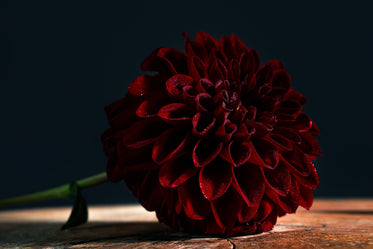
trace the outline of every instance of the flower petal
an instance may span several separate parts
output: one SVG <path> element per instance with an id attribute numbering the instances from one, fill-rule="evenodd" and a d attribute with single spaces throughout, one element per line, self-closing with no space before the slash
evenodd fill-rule
<path id="1" fill-rule="evenodd" d="M 300 144 L 302 140 L 298 132 L 293 132 L 295 131 L 287 128 L 280 128 L 276 127 L 272 132 L 272 134 L 277 134 L 282 136 L 286 139 L 290 140 L 297 144 Z"/>
<path id="2" fill-rule="evenodd" d="M 255 128 L 255 132 L 253 135 L 253 136 L 258 137 L 262 137 L 266 135 L 272 131 L 273 129 L 272 127 L 267 124 L 264 124 L 260 122 L 256 122 L 248 119 L 247 118 L 245 122 L 247 126 L 251 128 Z"/>
<path id="3" fill-rule="evenodd" d="M 309 165 L 310 174 L 308 176 L 304 176 L 296 174 L 294 174 L 294 175 L 297 180 L 299 184 L 311 189 L 315 189 L 317 188 L 319 183 L 319 179 L 317 171 L 312 162 L 311 161 L 311 165 Z"/>
<path id="4" fill-rule="evenodd" d="M 263 168 L 265 179 L 270 188 L 275 191 L 275 192 L 281 196 L 285 196 L 289 192 L 291 181 L 291 176 L 288 168 L 284 163 L 280 162 L 276 168 L 272 170 L 271 169 Z"/>
<path id="5" fill-rule="evenodd" d="M 164 82 L 165 78 L 164 76 L 160 74 L 155 74 L 157 75 L 142 75 L 137 78 L 129 85 L 128 90 L 132 95 L 137 96 L 150 95 L 156 92 L 162 91 L 164 88 Z"/>
<path id="6" fill-rule="evenodd" d="M 288 194 L 285 196 L 280 196 L 270 190 L 267 190 L 266 193 L 275 203 L 279 205 L 284 212 L 289 213 L 295 213 L 296 209 L 297 209 L 299 204 L 300 196 L 298 185 L 295 179 L 296 178 L 291 177 L 291 185 Z"/>
<path id="7" fill-rule="evenodd" d="M 182 184 L 196 174 L 200 170 L 194 166 L 192 158 L 190 154 L 185 154 L 185 155 L 175 158 L 166 162 L 161 168 L 159 172 L 159 180 L 162 186 L 167 188 L 171 188 L 176 187 Z"/>
<path id="8" fill-rule="evenodd" d="M 248 52 L 249 50 L 245 44 L 239 39 L 238 38 L 236 35 L 232 34 L 231 33 L 230 39 L 237 54 L 238 55 L 242 54 L 243 53 Z"/>
<path id="9" fill-rule="evenodd" d="M 226 119 L 223 124 L 219 126 L 217 130 L 215 131 L 215 135 L 223 141 L 225 142 L 229 142 L 230 141 L 233 134 L 235 134 L 235 133 L 237 129 L 237 125 L 233 123 L 232 123 L 227 119 Z M 246 134 L 241 134 L 241 136 L 245 136 Z M 241 125 L 245 127 L 247 126 L 243 125 Z M 243 131 L 241 131 L 241 133 L 245 132 Z M 247 129 L 246 130 L 247 132 Z"/>
<path id="10" fill-rule="evenodd" d="M 210 80 L 206 79 L 202 79 L 197 83 L 196 88 L 200 93 L 206 93 L 212 96 L 215 94 L 215 87 L 213 83 Z"/>
<path id="11" fill-rule="evenodd" d="M 306 154 L 316 156 L 321 156 L 321 149 L 318 142 L 317 141 L 314 137 L 313 135 L 312 135 L 308 132 L 300 132 L 299 134 L 302 139 L 302 141 L 299 146 L 305 153 Z"/>
<path id="12" fill-rule="evenodd" d="M 211 163 L 207 165 L 200 170 L 199 179 L 199 183 L 202 193 L 207 200 L 214 200 L 219 198 L 226 192 L 230 185 L 232 181 L 233 173 L 232 166 L 221 160 L 216 160 Z"/>
<path id="13" fill-rule="evenodd" d="M 245 163 L 250 157 L 251 153 L 251 149 L 250 145 L 246 142 L 241 142 L 231 141 L 230 143 L 225 145 L 222 150 L 220 154 L 221 157 L 228 162 L 234 166 L 237 167 Z"/>
<path id="14" fill-rule="evenodd" d="M 123 137 L 123 145 L 129 148 L 140 148 L 152 143 L 156 141 L 162 132 L 167 128 L 166 124 L 158 120 L 154 119 L 143 119 L 136 122 L 130 127 L 126 131 L 125 135 Z"/>
<path id="15" fill-rule="evenodd" d="M 181 97 L 183 92 L 183 87 L 188 85 L 192 85 L 194 81 L 193 78 L 187 75 L 180 74 L 176 74 L 167 80 L 165 84 L 166 84 L 166 88 L 168 93 L 173 96 L 176 97 Z"/>
<path id="16" fill-rule="evenodd" d="M 289 168 L 293 173 L 303 176 L 308 176 L 310 173 L 310 167 L 312 164 L 311 160 L 307 158 L 304 154 L 299 148 L 294 146 L 293 150 L 288 152 L 284 152 L 279 156 L 282 160 Z"/>
<path id="17" fill-rule="evenodd" d="M 210 35 L 202 31 L 198 31 L 196 37 L 196 41 L 202 44 L 203 44 L 207 51 L 209 51 L 214 48 L 217 48 L 219 44 L 219 42 L 214 38 Z"/>
<path id="18" fill-rule="evenodd" d="M 252 49 L 250 49 L 242 54 L 241 55 L 239 63 L 241 68 L 240 70 L 241 72 L 241 78 L 245 77 L 248 73 L 249 74 L 256 72 L 260 64 L 259 56 L 256 50 Z"/>
<path id="19" fill-rule="evenodd" d="M 264 193 L 265 187 L 263 175 L 259 168 L 254 164 L 247 163 L 239 167 L 234 169 L 234 176 L 232 184 L 248 206 L 253 207 L 261 200 Z"/>
<path id="20" fill-rule="evenodd" d="M 186 131 L 173 128 L 170 128 L 161 134 L 155 143 L 153 147 L 152 157 L 154 162 L 158 164 L 162 164 L 166 161 L 178 155 L 191 149 L 190 145 L 191 139 L 190 133 L 185 134 Z"/>
<path id="21" fill-rule="evenodd" d="M 244 203 L 242 199 L 235 189 L 231 186 L 225 193 L 225 194 L 216 200 L 210 201 L 212 210 L 217 223 L 220 227 L 229 229 L 233 227 L 237 220 L 238 215 L 243 207 Z M 229 208 L 226 207 L 229 206 Z"/>
<path id="22" fill-rule="evenodd" d="M 142 63 L 140 68 L 144 71 L 165 71 L 172 74 L 176 74 L 180 73 L 182 74 L 187 73 L 186 60 L 185 54 L 174 48 L 163 47 L 153 51 Z"/>
<path id="23" fill-rule="evenodd" d="M 173 125 L 184 126 L 190 124 L 194 115 L 194 110 L 188 105 L 180 103 L 174 103 L 165 106 L 160 109 L 158 113 L 158 116 L 164 120 L 165 122 Z"/>
<path id="24" fill-rule="evenodd" d="M 203 167 L 210 163 L 213 159 L 215 159 L 222 149 L 223 143 L 215 140 L 216 139 L 210 138 L 203 138 L 198 141 L 193 150 L 193 161 L 195 166 L 198 167 Z"/>
<path id="25" fill-rule="evenodd" d="M 271 134 L 270 137 L 271 141 L 270 141 L 276 148 L 279 152 L 287 151 L 291 151 L 293 148 L 291 141 L 283 136 L 278 134 Z"/>
<path id="26" fill-rule="evenodd" d="M 212 116 L 205 113 L 202 113 L 198 112 L 193 118 L 192 122 L 193 126 L 193 134 L 198 137 L 203 137 L 207 135 L 211 131 L 214 126 L 216 120 L 215 117 Z"/>
<path id="27" fill-rule="evenodd" d="M 278 165 L 279 159 L 279 154 L 275 146 L 271 144 L 271 143 L 267 141 L 262 139 L 257 139 L 259 140 L 252 141 L 255 143 L 255 147 L 251 141 L 249 145 L 251 148 L 251 156 L 248 161 L 255 164 L 271 169 L 273 169 Z"/>
<path id="28" fill-rule="evenodd" d="M 285 70 L 281 69 L 279 70 L 274 70 L 272 77 L 272 86 L 277 87 L 283 88 L 285 89 L 289 89 L 291 85 L 291 80 L 290 76 Z"/>
<path id="29" fill-rule="evenodd" d="M 298 184 L 299 189 L 300 193 L 300 196 L 299 205 L 303 207 L 308 210 L 309 210 L 312 205 L 313 201 L 313 197 L 312 190 L 300 184 Z"/>
<path id="30" fill-rule="evenodd" d="M 207 69 L 205 64 L 199 57 L 193 56 L 189 60 L 188 66 L 189 74 L 190 75 L 193 77 L 196 82 L 199 82 L 202 78 L 206 78 L 207 76 Z"/>
<path id="31" fill-rule="evenodd" d="M 237 58 L 237 55 L 235 49 L 234 49 L 231 41 L 229 37 L 225 36 L 222 36 L 221 39 L 220 45 L 221 50 L 220 50 L 227 58 L 229 63 L 232 59 Z"/>
<path id="32" fill-rule="evenodd" d="M 183 87 L 183 96 L 184 102 L 190 105 L 191 106 L 195 106 L 195 99 L 198 94 L 198 92 L 192 85 L 188 85 Z"/>
<path id="33" fill-rule="evenodd" d="M 157 210 L 161 205 L 163 201 L 164 192 L 165 190 L 160 184 L 157 177 L 158 171 L 159 170 L 153 170 L 148 173 L 140 188 L 139 195 L 139 200 L 141 204 L 146 210 L 151 211 Z"/>
<path id="34" fill-rule="evenodd" d="M 182 184 L 177 187 L 184 210 L 185 214 L 190 218 L 196 220 L 202 220 L 208 218 L 211 212 L 210 204 L 201 193 L 199 185 L 197 176 L 191 178 Z"/>
<path id="35" fill-rule="evenodd" d="M 125 97 L 105 107 L 105 110 L 110 126 L 115 129 L 125 129 L 129 127 L 133 123 L 137 121 L 138 119 L 135 112 L 138 107 L 141 103 L 142 99 L 134 96 L 129 93 L 127 93 Z"/>
<path id="36" fill-rule="evenodd" d="M 203 112 L 208 113 L 213 111 L 214 107 L 214 103 L 213 99 L 210 94 L 204 93 L 199 93 L 196 97 L 196 108 L 198 112 Z"/>
<path id="37" fill-rule="evenodd" d="M 238 216 L 238 219 L 239 223 L 244 223 L 249 222 L 254 218 L 258 211 L 260 202 L 258 202 L 257 205 L 251 206 L 244 205 L 244 206 Z"/>
<path id="38" fill-rule="evenodd" d="M 160 108 L 166 105 L 170 102 L 166 96 L 162 94 L 163 95 L 158 95 L 152 96 L 147 99 L 144 100 L 137 109 L 136 111 L 136 115 L 141 118 L 148 118 L 157 116 L 157 114 Z"/>
<path id="39" fill-rule="evenodd" d="M 267 64 L 262 65 L 257 72 L 256 77 L 257 86 L 260 86 L 264 84 L 269 83 L 272 77 L 273 70 L 271 66 L 266 63 Z"/>

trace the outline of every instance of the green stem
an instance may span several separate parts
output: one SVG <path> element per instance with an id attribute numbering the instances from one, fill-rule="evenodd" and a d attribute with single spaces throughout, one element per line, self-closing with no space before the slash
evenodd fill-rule
<path id="1" fill-rule="evenodd" d="M 21 196 L 4 199 L 0 200 L 0 207 L 17 204 L 20 204 L 32 202 L 52 199 L 61 198 L 70 198 L 70 183 L 63 185 L 57 187 L 38 192 Z M 76 181 L 76 183 L 79 189 L 83 189 L 95 186 L 103 183 L 108 181 L 106 174 L 105 172 L 95 175 Z"/>

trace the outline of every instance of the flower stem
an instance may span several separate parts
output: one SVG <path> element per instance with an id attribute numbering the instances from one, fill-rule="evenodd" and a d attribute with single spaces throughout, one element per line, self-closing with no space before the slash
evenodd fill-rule
<path id="1" fill-rule="evenodd" d="M 0 207 L 17 204 L 20 204 L 32 202 L 52 199 L 61 198 L 71 198 L 71 185 L 72 184 L 68 183 L 60 186 L 42 191 L 21 196 L 4 199 L 0 200 Z M 106 174 L 105 172 L 95 175 L 79 180 L 75 182 L 79 189 L 83 189 L 95 186 L 103 183 L 108 181 Z"/>

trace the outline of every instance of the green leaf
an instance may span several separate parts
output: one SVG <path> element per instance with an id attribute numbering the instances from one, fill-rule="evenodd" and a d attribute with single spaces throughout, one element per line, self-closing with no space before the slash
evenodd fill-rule
<path id="1" fill-rule="evenodd" d="M 75 198 L 75 200 L 73 208 L 69 218 L 66 223 L 62 226 L 62 230 L 64 230 L 73 227 L 78 226 L 87 222 L 88 218 L 88 211 L 86 202 L 83 197 L 78 186 L 75 182 L 74 182 L 70 184 L 70 188 L 69 195 L 71 198 Z"/>

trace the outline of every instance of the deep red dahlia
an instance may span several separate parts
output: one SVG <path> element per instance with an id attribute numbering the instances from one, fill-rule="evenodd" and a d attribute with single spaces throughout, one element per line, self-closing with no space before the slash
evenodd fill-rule
<path id="1" fill-rule="evenodd" d="M 270 230 L 276 222 L 278 216 L 295 212 L 299 205 L 309 209 L 313 200 L 312 190 L 318 186 L 318 176 L 312 160 L 320 155 L 320 148 L 314 136 L 319 134 L 318 127 L 301 111 L 306 99 L 301 94 L 292 89 L 290 77 L 281 62 L 273 60 L 261 65 L 257 51 L 247 48 L 234 34 L 229 37 L 223 36 L 220 42 L 203 32 L 198 32 L 196 41 L 190 41 L 186 35 L 185 53 L 172 48 L 158 48 L 141 65 L 142 70 L 157 72 L 140 76 L 132 82 L 125 97 L 106 107 L 110 128 L 103 133 L 102 140 L 108 158 L 107 173 L 111 181 L 123 180 L 147 210 L 155 210 L 159 221 L 169 225 L 176 230 L 198 233 L 231 235 L 257 233 Z"/>

